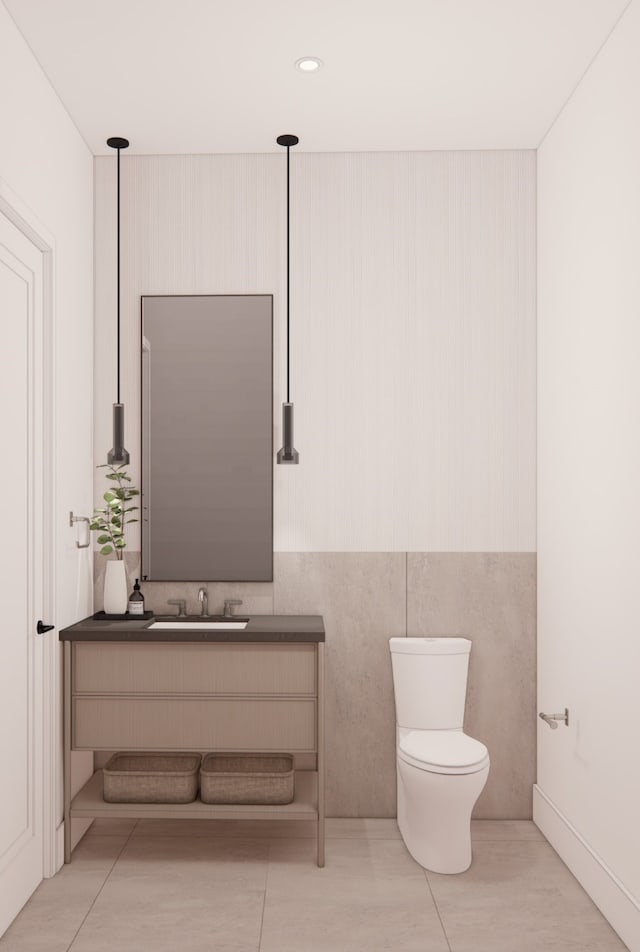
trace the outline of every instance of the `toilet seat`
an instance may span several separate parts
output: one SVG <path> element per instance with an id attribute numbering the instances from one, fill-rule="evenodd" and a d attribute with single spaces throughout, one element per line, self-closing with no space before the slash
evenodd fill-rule
<path id="1" fill-rule="evenodd" d="M 450 775 L 455 774 L 469 774 L 481 771 L 489 764 L 489 755 L 486 746 L 479 741 L 466 735 L 462 730 L 401 730 L 398 739 L 398 756 L 403 762 L 427 772 Z"/>

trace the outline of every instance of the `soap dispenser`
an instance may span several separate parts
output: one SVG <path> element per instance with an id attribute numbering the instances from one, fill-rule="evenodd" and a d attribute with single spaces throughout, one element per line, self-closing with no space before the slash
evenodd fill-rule
<path id="1" fill-rule="evenodd" d="M 136 578 L 133 591 L 128 602 L 128 615 L 139 616 L 144 615 L 145 608 L 144 605 L 144 597 L 141 592 L 140 588 L 139 579 Z"/>

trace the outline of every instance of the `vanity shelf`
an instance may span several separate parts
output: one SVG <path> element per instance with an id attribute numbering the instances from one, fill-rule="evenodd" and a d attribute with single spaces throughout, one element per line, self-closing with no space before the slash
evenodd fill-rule
<path id="1" fill-rule="evenodd" d="M 71 801 L 71 816 L 88 818 L 109 817 L 133 818 L 184 819 L 224 819 L 245 820 L 266 819 L 313 820 L 317 818 L 317 775 L 315 771 L 295 771 L 295 796 L 291 803 L 280 805 L 205 804 L 199 799 L 186 804 L 138 803 L 108 803 L 103 800 L 102 770 L 98 770 Z"/>
<path id="2" fill-rule="evenodd" d="M 59 632 L 64 645 L 64 786 L 65 862 L 71 861 L 71 820 L 77 818 L 181 818 L 317 820 L 317 865 L 324 866 L 324 625 L 320 616 L 253 616 L 244 631 L 149 631 L 149 621 L 137 620 L 102 622 L 90 618 Z M 103 798 L 102 773 L 99 769 L 71 800 L 71 751 L 162 750 L 285 752 L 294 755 L 295 771 L 294 802 L 280 805 L 205 804 L 199 800 L 185 804 L 106 803 Z"/>

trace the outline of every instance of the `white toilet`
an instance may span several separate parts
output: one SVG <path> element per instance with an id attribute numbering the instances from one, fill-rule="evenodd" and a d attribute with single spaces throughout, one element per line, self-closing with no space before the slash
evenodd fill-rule
<path id="1" fill-rule="evenodd" d="M 407 848 L 416 861 L 426 869 L 439 873 L 453 874 L 465 871 L 471 864 L 470 818 L 472 810 L 487 780 L 490 762 L 486 746 L 465 734 L 462 729 L 466 695 L 468 665 L 471 641 L 460 637 L 392 637 L 390 641 L 396 710 L 398 813 L 398 825 Z"/>

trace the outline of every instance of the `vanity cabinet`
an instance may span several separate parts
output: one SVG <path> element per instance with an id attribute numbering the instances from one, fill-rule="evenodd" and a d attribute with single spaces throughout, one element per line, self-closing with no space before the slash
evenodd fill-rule
<path id="1" fill-rule="evenodd" d="M 89 619 L 60 633 L 64 643 L 65 861 L 70 862 L 70 820 L 77 817 L 236 818 L 316 819 L 318 836 L 317 865 L 324 866 L 324 628 L 318 616 L 267 616 L 261 621 L 254 617 L 244 631 L 181 633 L 162 632 L 162 641 L 143 622 L 99 622 Z M 102 770 L 98 770 L 72 801 L 70 794 L 70 754 L 72 750 L 110 751 L 121 750 L 287 752 L 295 757 L 295 801 L 284 805 L 208 805 L 199 800 L 186 804 L 146 804 L 106 803 L 102 797 Z"/>

